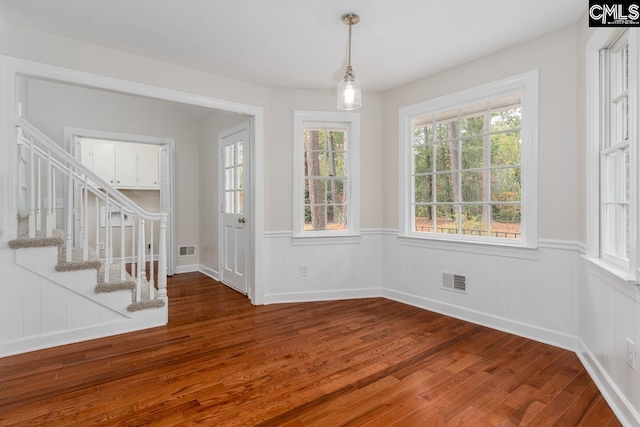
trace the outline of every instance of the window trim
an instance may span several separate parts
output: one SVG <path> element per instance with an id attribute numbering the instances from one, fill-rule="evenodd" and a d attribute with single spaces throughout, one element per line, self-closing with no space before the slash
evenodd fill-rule
<path id="1" fill-rule="evenodd" d="M 340 243 L 354 243 L 354 237 L 360 236 L 360 113 L 307 111 L 294 110 L 293 140 L 294 144 L 293 175 L 293 239 L 299 244 L 314 244 L 321 241 L 325 244 Z M 347 230 L 341 231 L 304 231 L 304 143 L 303 139 L 304 125 L 309 122 L 321 124 L 343 123 L 347 125 L 347 131 L 349 135 L 347 150 L 348 166 L 346 173 L 349 185 L 347 211 Z"/>
<path id="2" fill-rule="evenodd" d="M 409 238 L 505 246 L 532 248 L 537 248 L 537 210 L 538 136 L 538 70 L 536 69 L 497 81 L 404 107 L 399 109 L 399 236 Z M 520 89 L 523 116 L 521 134 L 523 142 L 521 154 L 521 203 L 522 219 L 520 240 L 487 238 L 455 235 L 434 235 L 416 232 L 411 229 L 412 219 L 411 147 L 412 119 L 416 116 L 449 108 L 456 108 L 463 104 L 470 104 L 490 96 L 498 96 L 503 93 L 512 91 Z"/>
<path id="3" fill-rule="evenodd" d="M 624 266 L 603 257 L 601 251 L 601 169 L 600 165 L 601 149 L 601 135 L 605 128 L 601 114 L 602 105 L 600 51 L 613 45 L 613 44 L 627 28 L 598 28 L 587 42 L 586 51 L 586 126 L 587 161 L 586 173 L 587 183 L 586 193 L 587 249 L 585 258 L 598 267 L 629 283 L 640 281 L 638 237 L 639 228 L 637 224 L 639 211 L 638 184 L 638 139 L 640 132 L 638 117 L 638 98 L 640 94 L 637 81 L 640 70 L 640 33 L 638 29 L 628 28 L 628 35 L 630 62 L 635 58 L 635 63 L 630 68 L 628 93 L 629 97 L 629 138 L 631 142 L 629 146 L 630 175 L 629 202 L 629 264 Z"/>

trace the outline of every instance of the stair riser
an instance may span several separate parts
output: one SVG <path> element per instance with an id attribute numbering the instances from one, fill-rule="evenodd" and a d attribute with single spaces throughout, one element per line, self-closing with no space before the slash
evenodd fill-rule
<path id="1" fill-rule="evenodd" d="M 107 293 L 96 293 L 95 288 L 97 273 L 96 269 L 58 272 L 54 269 L 58 261 L 58 252 L 57 247 L 43 247 L 41 248 L 34 248 L 16 249 L 16 264 L 28 269 L 62 286 L 128 317 L 133 318 L 132 313 L 127 311 L 127 306 L 132 302 L 132 295 L 131 291 L 118 291 Z"/>

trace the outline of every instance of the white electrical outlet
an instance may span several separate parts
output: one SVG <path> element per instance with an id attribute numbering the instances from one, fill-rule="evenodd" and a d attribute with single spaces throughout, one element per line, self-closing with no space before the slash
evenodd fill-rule
<path id="1" fill-rule="evenodd" d="M 626 363 L 634 370 L 636 370 L 635 361 L 636 357 L 635 356 L 635 343 L 629 339 L 627 337 L 626 342 Z"/>
<path id="2" fill-rule="evenodd" d="M 303 277 L 307 277 L 308 275 L 308 266 L 306 265 L 301 265 L 300 268 L 300 276 Z"/>

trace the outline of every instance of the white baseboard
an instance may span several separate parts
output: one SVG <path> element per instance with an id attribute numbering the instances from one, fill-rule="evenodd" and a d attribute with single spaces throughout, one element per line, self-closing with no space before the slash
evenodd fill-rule
<path id="1" fill-rule="evenodd" d="M 199 267 L 201 267 L 197 264 L 193 264 L 191 265 L 176 266 L 173 273 L 178 274 L 179 274 L 195 272 L 199 272 Z"/>
<path id="2" fill-rule="evenodd" d="M 636 426 L 640 425 L 640 415 L 611 378 L 595 356 L 581 339 L 578 339 L 579 348 L 576 354 L 609 405 L 620 422 L 625 426 Z"/>
<path id="3" fill-rule="evenodd" d="M 200 264 L 199 267 L 199 272 L 200 272 L 217 281 L 219 281 L 219 272 L 213 269 Z"/>
<path id="4" fill-rule="evenodd" d="M 337 300 L 382 297 L 380 288 L 369 288 L 367 289 L 339 290 L 327 291 L 301 292 L 268 294 L 264 296 L 264 304 L 289 303 Z"/>
<path id="5" fill-rule="evenodd" d="M 0 343 L 0 358 L 13 355 L 69 344 L 131 332 L 164 325 L 161 320 L 158 324 L 148 323 L 144 323 L 131 319 L 103 324 L 87 328 L 68 330 L 42 335 L 32 337 L 28 337 L 8 342 Z"/>
<path id="6" fill-rule="evenodd" d="M 422 297 L 388 289 L 382 289 L 382 296 L 389 299 L 449 316 L 473 323 L 531 339 L 575 352 L 579 346 L 576 337 L 566 334 L 516 321 L 454 305 Z"/>

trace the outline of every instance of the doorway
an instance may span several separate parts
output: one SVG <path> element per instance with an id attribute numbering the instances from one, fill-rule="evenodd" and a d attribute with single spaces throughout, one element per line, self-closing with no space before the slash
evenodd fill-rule
<path id="1" fill-rule="evenodd" d="M 17 77 L 23 77 L 55 81 L 77 86 L 97 89 L 116 94 L 131 95 L 135 97 L 153 99 L 187 107 L 195 107 L 240 114 L 250 117 L 251 172 L 249 176 L 251 192 L 245 194 L 252 220 L 246 228 L 248 233 L 247 262 L 246 274 L 248 281 L 247 293 L 253 304 L 262 304 L 264 288 L 268 280 L 263 273 L 265 267 L 263 261 L 264 244 L 263 227 L 263 183 L 261 179 L 263 168 L 264 114 L 263 107 L 235 102 L 116 78 L 4 56 L 0 56 L 0 92 L 4 93 L 0 107 L 0 140 L 5 141 L 0 147 L 0 165 L 8 176 L 17 176 L 17 166 L 13 160 L 17 158 L 17 146 L 11 142 L 16 140 L 16 130 L 14 126 L 15 110 L 20 93 L 17 83 Z M 14 238 L 17 234 L 17 225 L 14 213 L 18 211 L 18 198 L 14 189 L 8 187 L 3 202 L 2 216 L 3 242 Z M 176 273 L 199 271 L 199 264 L 193 264 L 176 267 Z M 180 228 L 180 212 L 184 207 L 176 206 L 176 228 Z M 176 183 L 190 179 L 177 174 Z M 182 244 L 179 232 L 175 244 Z"/>

